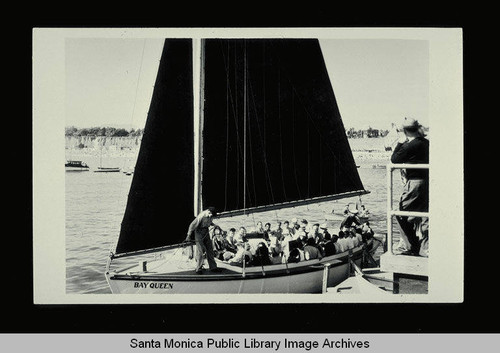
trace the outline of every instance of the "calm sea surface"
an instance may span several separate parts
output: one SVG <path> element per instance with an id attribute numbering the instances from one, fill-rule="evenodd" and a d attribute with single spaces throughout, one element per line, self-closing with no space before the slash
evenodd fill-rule
<path id="1" fill-rule="evenodd" d="M 104 273 L 109 251 L 115 245 L 126 205 L 127 197 L 133 176 L 129 176 L 123 173 L 97 173 L 93 172 L 101 163 L 103 167 L 115 167 L 126 168 L 135 164 L 134 153 L 116 153 L 112 156 L 97 156 L 90 154 L 72 152 L 67 158 L 83 160 L 92 168 L 88 172 L 65 172 L 66 246 L 66 293 L 111 293 L 107 284 Z M 219 219 L 215 221 L 225 230 L 242 225 L 249 229 L 253 228 L 258 221 L 271 223 L 274 230 L 277 220 L 290 220 L 295 217 L 304 218 L 313 223 L 321 223 L 327 221 L 334 226 L 331 232 L 337 233 L 339 221 L 335 221 L 331 212 L 341 213 L 347 203 L 358 201 L 358 197 L 315 205 L 303 206 L 290 209 L 256 214 L 252 216 L 240 216 L 229 219 Z M 370 194 L 362 196 L 362 202 L 371 213 L 370 222 L 377 238 L 383 240 L 386 232 L 386 212 L 387 206 L 386 179 L 385 160 L 377 160 L 373 159 L 357 160 L 358 170 L 365 188 Z M 394 208 L 397 202 L 402 186 L 396 173 L 394 179 Z M 376 258 L 381 255 L 378 251 Z"/>

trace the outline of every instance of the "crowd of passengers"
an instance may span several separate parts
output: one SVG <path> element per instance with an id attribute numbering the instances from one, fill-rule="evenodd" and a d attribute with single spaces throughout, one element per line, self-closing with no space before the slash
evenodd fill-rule
<path id="1" fill-rule="evenodd" d="M 210 231 L 215 257 L 231 264 L 241 265 L 245 261 L 245 265 L 266 265 L 278 263 L 293 263 L 305 260 L 318 259 L 347 251 L 363 244 L 369 250 L 374 250 L 374 246 L 380 245 L 374 243 L 374 233 L 368 221 L 362 223 L 356 214 L 348 213 L 340 225 L 339 234 L 331 234 L 328 230 L 327 224 L 310 224 L 305 218 L 299 221 L 295 218 L 291 221 L 277 222 L 275 228 L 271 228 L 271 223 L 266 223 L 262 227 L 262 222 L 258 222 L 255 232 L 249 234 L 244 227 L 240 227 L 238 231 L 234 228 L 224 231 L 218 226 L 213 227 Z"/>

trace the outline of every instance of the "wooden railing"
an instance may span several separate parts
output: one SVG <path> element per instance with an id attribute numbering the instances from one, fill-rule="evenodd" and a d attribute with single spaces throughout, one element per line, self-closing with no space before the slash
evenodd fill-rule
<path id="1" fill-rule="evenodd" d="M 387 172 L 387 248 L 390 253 L 393 254 L 393 233 L 392 235 L 393 217 L 396 216 L 421 217 L 428 217 L 430 220 L 429 212 L 406 211 L 392 210 L 393 196 L 393 170 L 398 169 L 429 169 L 429 164 L 388 164 L 386 168 Z"/>

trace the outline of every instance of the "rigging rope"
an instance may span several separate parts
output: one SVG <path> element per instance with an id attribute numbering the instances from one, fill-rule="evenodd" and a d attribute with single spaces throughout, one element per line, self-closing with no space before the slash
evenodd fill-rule
<path id="1" fill-rule="evenodd" d="M 294 98 L 293 100 L 294 96 L 292 93 L 291 105 L 292 109 L 291 107 L 292 113 L 291 111 L 292 121 L 292 145 L 293 165 L 294 169 L 293 167 L 294 178 L 298 194 L 300 199 L 302 199 L 301 193 L 300 190 L 298 183 L 296 171 L 297 171 L 296 161 L 295 150 L 295 115 Z"/>
<path id="2" fill-rule="evenodd" d="M 232 109 L 233 116 L 235 127 L 236 136 L 237 142 L 237 148 L 236 148 L 238 156 L 242 155 L 241 147 L 239 141 L 241 141 L 240 136 L 237 119 L 238 113 L 238 109 L 237 100 L 233 97 L 234 95 L 229 84 L 228 85 L 229 99 L 231 103 L 230 105 Z M 227 45 L 228 54 L 227 59 L 222 47 L 222 40 L 219 42 L 224 62 L 226 72 L 229 78 L 229 42 Z M 236 158 L 236 175 L 240 175 L 240 158 Z M 236 74 L 237 66 L 235 63 L 234 68 L 235 72 L 234 76 L 235 80 L 235 89 L 237 86 L 236 80 L 237 76 Z M 239 206 L 239 193 L 237 192 L 235 196 L 236 200 L 235 204 Z M 239 185 L 240 179 L 236 177 L 236 189 L 239 190 Z M 236 63 L 236 50 L 234 50 L 234 62 Z M 225 183 L 227 186 L 227 176 L 225 179 Z M 229 126 L 229 117 L 227 123 Z M 226 167 L 227 169 L 227 162 Z M 224 196 L 227 197 L 227 195 Z"/>
<path id="3" fill-rule="evenodd" d="M 132 113 L 131 119 L 131 123 L 133 123 L 134 116 L 135 114 L 135 110 L 137 99 L 138 88 L 141 74 L 142 70 L 144 56 L 146 41 L 144 38 L 142 51 L 140 65 L 138 74 L 137 79 L 136 86 L 135 95 Z"/>
<path id="4" fill-rule="evenodd" d="M 288 199 L 286 195 L 286 191 L 284 178 L 283 159 L 283 139 L 282 134 L 281 113 L 281 74 L 280 76 L 281 70 L 278 70 L 278 120 L 279 124 L 280 148 L 280 160 L 281 174 L 281 178 L 283 186 L 283 193 L 285 200 L 289 200 Z"/>
<path id="5" fill-rule="evenodd" d="M 257 126 L 257 130 L 259 134 L 260 142 L 262 147 L 263 153 L 264 168 L 266 179 L 266 188 L 268 193 L 268 197 L 271 201 L 271 204 L 275 202 L 270 175 L 269 172 L 269 168 L 267 160 L 266 146 L 265 137 L 265 123 L 264 126 L 264 136 L 263 136 L 259 122 L 258 118 L 255 119 Z M 257 116 L 257 107 L 255 101 L 255 96 L 252 85 L 250 80 L 250 88 L 253 106 Z M 265 116 L 264 119 L 265 122 Z M 252 160 L 253 162 L 253 157 Z"/>

